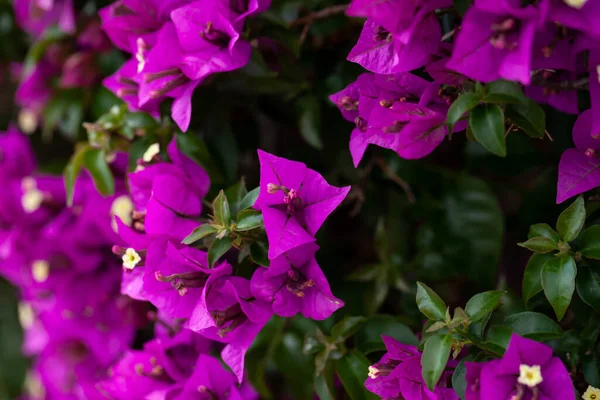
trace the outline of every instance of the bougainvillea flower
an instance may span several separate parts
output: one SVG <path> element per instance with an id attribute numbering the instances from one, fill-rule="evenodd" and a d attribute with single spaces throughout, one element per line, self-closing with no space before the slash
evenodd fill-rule
<path id="1" fill-rule="evenodd" d="M 526 398 L 575 400 L 575 391 L 568 371 L 559 357 L 553 357 L 552 348 L 536 341 L 513 334 L 503 358 L 485 363 L 481 369 L 479 381 L 479 394 L 477 394 L 477 378 L 471 382 L 467 395 L 467 400 L 473 400 L 479 398 L 488 400 L 504 400 L 510 398 Z M 478 367 L 471 364 L 466 367 L 472 369 L 472 375 L 477 376 Z"/>
<path id="2" fill-rule="evenodd" d="M 253 208 L 261 210 L 263 214 L 265 230 L 269 241 L 269 259 L 275 259 L 285 252 L 297 247 L 314 241 L 314 236 L 330 213 L 341 203 L 350 190 L 350 186 L 341 188 L 330 186 L 322 176 L 302 163 L 280 158 L 259 149 L 258 154 L 261 167 L 260 186 L 260 193 Z"/>
<path id="3" fill-rule="evenodd" d="M 365 381 L 365 385 L 368 390 L 384 398 L 403 398 L 409 400 L 459 400 L 453 389 L 445 388 L 445 378 L 442 378 L 433 392 L 427 388 L 422 378 L 421 355 L 417 347 L 403 344 L 388 336 L 381 335 L 387 350 L 379 362 L 369 367 L 369 378 Z"/>
<path id="4" fill-rule="evenodd" d="M 36 167 L 36 161 L 31 147 L 26 137 L 13 126 L 9 126 L 6 132 L 0 132 L 0 181 L 7 182 L 11 179 L 19 179 L 32 174 Z"/>
<path id="5" fill-rule="evenodd" d="M 271 261 L 269 268 L 259 268 L 255 271 L 251 281 L 251 289 L 254 296 L 272 303 L 273 311 L 278 315 L 285 317 L 291 317 L 300 312 L 305 317 L 317 320 L 322 320 L 327 318 L 335 311 L 344 305 L 343 301 L 334 297 L 325 276 L 314 258 L 314 254 L 319 247 L 313 243 L 308 244 L 294 248 Z"/>
<path id="6" fill-rule="evenodd" d="M 548 104 L 560 111 L 571 114 L 579 114 L 577 90 L 560 90 L 531 85 L 525 88 L 525 94 L 530 98 L 541 104 Z M 567 71 L 562 71 L 554 73 L 550 72 L 544 75 L 548 76 L 547 80 L 551 82 L 558 82 L 566 80 L 574 80 L 576 75 L 575 73 Z"/>
<path id="7" fill-rule="evenodd" d="M 256 336 L 272 315 L 270 304 L 264 300 L 253 298 L 250 289 L 250 281 L 245 278 L 216 273 L 212 273 L 206 282 L 201 299 L 188 322 L 187 327 L 210 339 L 227 344 L 221 353 L 222 359 L 231 369 L 241 382 L 243 378 L 245 353 Z"/>
<path id="8" fill-rule="evenodd" d="M 495 2 L 479 1 L 467 11 L 458 34 L 452 56 L 446 66 L 470 78 L 485 82 L 501 79 L 514 80 L 526 84 L 530 84 L 531 56 L 536 27 L 540 18 L 540 10 L 535 6 L 530 5 L 523 7 L 508 0 L 503 0 Z"/>
<path id="9" fill-rule="evenodd" d="M 595 22 L 600 14 L 600 5 L 597 1 L 583 0 L 552 0 L 549 12 L 548 19 L 556 22 L 557 25 L 560 25 L 580 31 L 597 40 L 600 35 L 600 26 Z"/>
<path id="10" fill-rule="evenodd" d="M 142 107 L 139 106 L 139 80 L 140 78 L 137 70 L 138 66 L 138 61 L 133 56 L 131 59 L 124 63 L 118 71 L 103 80 L 103 85 L 114 93 L 118 97 L 122 99 L 128 106 L 129 110 L 141 110 L 146 111 L 154 116 L 158 116 L 158 102 L 148 102 Z"/>
<path id="11" fill-rule="evenodd" d="M 34 37 L 40 36 L 50 26 L 57 25 L 63 32 L 72 33 L 75 29 L 75 19 L 72 0 L 54 0 L 50 1 L 42 0 L 15 0 L 13 4 L 18 25 Z"/>
<path id="12" fill-rule="evenodd" d="M 465 400 L 481 400 L 480 387 L 481 376 L 481 372 L 485 364 L 486 363 L 470 362 L 465 362 L 466 372 L 465 377 L 466 381 L 465 396 Z"/>
<path id="13" fill-rule="evenodd" d="M 588 61 L 590 70 L 589 81 L 590 96 L 593 113 L 591 125 L 592 135 L 597 138 L 600 133 L 600 50 L 596 49 L 592 49 L 589 54 L 589 59 Z"/>
<path id="14" fill-rule="evenodd" d="M 600 150 L 600 138 L 593 137 L 592 125 L 593 111 L 589 109 L 580 114 L 573 128 L 573 139 L 576 149 L 567 149 L 562 155 L 560 160 L 559 167 L 556 202 L 560 203 L 571 197 L 600 186 L 600 157 L 598 153 Z"/>

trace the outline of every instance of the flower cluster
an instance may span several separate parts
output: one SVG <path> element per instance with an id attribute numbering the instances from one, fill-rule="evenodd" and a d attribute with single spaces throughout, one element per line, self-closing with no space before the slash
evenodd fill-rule
<path id="1" fill-rule="evenodd" d="M 100 11 L 103 29 L 118 48 L 132 54 L 132 58 L 124 64 L 120 70 L 103 83 L 133 109 L 140 109 L 153 113 L 157 111 L 158 104 L 165 98 L 173 98 L 172 117 L 182 131 L 187 131 L 191 116 L 191 100 L 195 88 L 213 74 L 238 69 L 247 64 L 250 58 L 251 48 L 249 42 L 241 37 L 246 18 L 263 11 L 271 5 L 269 0 L 240 1 L 236 0 L 179 0 L 153 1 L 142 3 L 132 0 L 119 0 Z"/>
<path id="2" fill-rule="evenodd" d="M 76 15 L 71 0 L 44 1 L 40 0 L 15 0 L 14 6 L 17 22 L 21 28 L 27 32 L 36 43 L 36 53 L 29 56 L 25 63 L 15 66 L 14 71 L 20 83 L 16 95 L 16 103 L 22 108 L 19 117 L 19 127 L 27 133 L 32 133 L 38 126 L 44 110 L 57 91 L 79 88 L 88 88 L 99 82 L 101 75 L 98 62 L 99 56 L 109 51 L 111 47 L 108 39 L 101 30 L 99 21 L 82 16 L 80 21 L 76 20 Z"/>
<path id="3" fill-rule="evenodd" d="M 598 78 L 600 30 L 594 20 L 600 13 L 599 2 L 585 0 L 575 1 L 547 0 L 532 2 L 475 0 L 458 25 L 443 38 L 438 17 L 453 4 L 447 0 L 434 0 L 373 2 L 353 0 L 347 11 L 348 15 L 368 18 L 359 39 L 347 58 L 375 74 L 365 74 L 341 92 L 330 97 L 346 119 L 355 123 L 350 142 L 350 149 L 356 166 L 369 143 L 393 150 L 405 159 L 425 157 L 442 142 L 447 132 L 446 122 L 447 106 L 453 103 L 465 85 L 471 81 L 490 82 L 502 79 L 515 81 L 523 85 L 527 96 L 539 103 L 546 103 L 565 113 L 579 114 L 577 90 L 581 86 L 569 84 L 588 74 L 592 111 L 581 115 L 578 130 L 586 126 L 588 139 L 585 148 L 566 152 L 561 159 L 557 203 L 600 185 L 596 172 L 597 164 L 594 140 L 600 130 L 600 82 Z M 423 68 L 430 79 L 426 81 L 407 72 Z M 467 126 L 458 124 L 453 130 L 462 130 Z M 581 136 L 580 132 L 574 132 L 574 136 Z M 454 35 L 455 41 L 447 42 Z"/>
<path id="4" fill-rule="evenodd" d="M 147 152 L 134 173 L 129 174 L 129 184 L 134 207 L 130 215 L 117 220 L 120 236 L 127 245 L 114 247 L 113 252 L 122 257 L 124 270 L 122 292 L 135 299 L 150 301 L 162 314 L 182 321 L 182 326 L 207 338 L 226 344 L 221 353 L 222 359 L 242 382 L 245 353 L 257 334 L 274 313 L 289 317 L 301 312 L 306 316 L 317 319 L 325 319 L 344 304 L 332 295 L 326 279 L 313 257 L 317 249 L 314 235 L 325 219 L 343 199 L 350 188 L 330 187 L 321 176 L 303 164 L 279 158 L 259 151 L 261 166 L 261 186 L 254 207 L 261 210 L 269 245 L 270 268 L 257 268 L 251 280 L 233 274 L 233 267 L 226 261 L 211 264 L 207 253 L 194 247 L 182 244 L 182 240 L 201 224 L 202 203 L 211 183 L 206 172 L 180 151 L 174 138 L 166 150 L 170 161 L 166 161 L 154 144 Z"/>
<path id="5" fill-rule="evenodd" d="M 111 225 L 111 219 L 127 211 L 128 200 L 122 178 L 114 196 L 103 198 L 98 194 L 90 178 L 83 175 L 77 182 L 73 207 L 67 208 L 62 178 L 38 173 L 33 153 L 26 138 L 12 127 L 8 132 L 0 134 L 0 180 L 4 183 L 0 199 L 0 274 L 20 289 L 19 317 L 25 332 L 24 353 L 35 358 L 28 385 L 32 399 L 88 399 L 97 379 L 107 376 L 107 369 L 131 344 L 140 321 L 137 315 L 144 314 L 143 305 L 121 294 L 119 266 L 110 255 L 110 244 L 119 238 Z M 125 161 L 120 155 L 111 163 L 115 174 L 123 176 Z"/>

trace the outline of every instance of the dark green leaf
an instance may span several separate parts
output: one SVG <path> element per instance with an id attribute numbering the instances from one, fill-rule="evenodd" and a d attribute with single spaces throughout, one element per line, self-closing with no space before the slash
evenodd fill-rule
<path id="1" fill-rule="evenodd" d="M 259 195 L 260 189 L 261 188 L 257 187 L 246 194 L 242 200 L 239 207 L 240 211 L 253 206 L 255 202 Z"/>
<path id="2" fill-rule="evenodd" d="M 599 389 L 600 385 L 600 355 L 597 350 L 591 354 L 587 354 L 583 356 L 582 365 L 582 371 L 585 379 L 588 384 Z"/>
<path id="3" fill-rule="evenodd" d="M 348 338 L 355 334 L 367 319 L 363 317 L 355 317 L 347 316 L 342 320 L 332 327 L 331 332 L 331 338 L 337 343 L 342 343 Z"/>
<path id="4" fill-rule="evenodd" d="M 318 396 L 320 400 L 335 400 L 335 394 L 334 396 L 335 391 L 332 387 L 334 383 L 327 379 L 324 374 L 320 374 L 315 377 L 314 384 L 315 391 Z"/>
<path id="5" fill-rule="evenodd" d="M 466 379 L 466 368 L 462 360 L 457 366 L 452 376 L 452 386 L 456 393 L 461 399 L 465 400 L 466 384 L 467 384 Z"/>
<path id="6" fill-rule="evenodd" d="M 418 345 L 418 340 L 412 330 L 392 316 L 384 315 L 377 315 L 368 319 L 364 325 L 357 331 L 354 337 L 354 341 L 356 348 L 366 355 L 376 351 L 385 351 L 385 346 L 382 339 L 382 335 L 390 336 L 402 343 L 413 345 Z"/>
<path id="7" fill-rule="evenodd" d="M 565 242 L 572 242 L 579 234 L 584 225 L 586 215 L 585 204 L 582 196 L 579 196 L 572 204 L 561 213 L 557 221 L 557 231 Z"/>
<path id="8" fill-rule="evenodd" d="M 320 122 L 321 122 L 319 101 L 317 97 L 313 95 L 308 95 L 298 100 L 297 104 L 298 112 L 298 122 L 301 134 L 308 144 L 317 149 L 322 149 L 323 146 L 320 137 Z"/>
<path id="9" fill-rule="evenodd" d="M 575 290 L 575 280 L 577 269 L 574 259 L 569 256 L 565 255 L 560 257 L 555 257 L 547 261 L 542 268 L 542 286 L 546 296 L 553 308 L 559 321 L 562 319 L 571 301 L 572 296 Z"/>
<path id="10" fill-rule="evenodd" d="M 472 4 L 472 0 L 454 0 L 453 3 L 455 8 L 462 17 L 471 5 Z"/>
<path id="11" fill-rule="evenodd" d="M 221 190 L 218 195 L 214 200 L 212 204 L 213 211 L 215 219 L 217 223 L 226 227 L 229 227 L 231 223 L 231 217 L 228 199 L 227 198 L 223 190 Z"/>
<path id="12" fill-rule="evenodd" d="M 106 161 L 104 150 L 100 149 L 91 148 L 83 153 L 83 160 L 85 168 L 90 172 L 96 188 L 102 195 L 113 195 L 115 188 L 114 178 L 110 169 Z"/>
<path id="13" fill-rule="evenodd" d="M 257 210 L 251 209 L 246 209 L 239 213 L 237 222 L 234 229 L 240 232 L 247 231 L 259 228 L 263 225 L 263 216 L 261 212 Z"/>
<path id="14" fill-rule="evenodd" d="M 476 322 L 483 318 L 490 313 L 500 304 L 500 300 L 506 292 L 502 291 L 488 291 L 486 292 L 480 293 L 472 297 L 466 304 L 465 311 L 472 322 Z"/>
<path id="15" fill-rule="evenodd" d="M 578 270 L 576 281 L 577 292 L 582 300 L 597 311 L 600 312 L 600 267 L 596 265 L 581 266 Z"/>
<path id="16" fill-rule="evenodd" d="M 524 274 L 522 286 L 523 299 L 526 303 L 535 295 L 543 290 L 541 278 L 542 268 L 547 261 L 555 258 L 554 256 L 547 254 L 533 254 L 528 261 Z"/>
<path id="17" fill-rule="evenodd" d="M 185 238 L 182 241 L 183 244 L 191 244 L 208 236 L 217 232 L 217 228 L 216 228 L 209 224 L 202 224 L 196 228 Z"/>
<path id="18" fill-rule="evenodd" d="M 449 108 L 446 121 L 449 126 L 449 131 L 451 132 L 454 126 L 460 119 L 463 115 L 471 110 L 480 103 L 480 96 L 474 93 L 464 93 L 457 98 L 452 104 Z"/>
<path id="19" fill-rule="evenodd" d="M 508 327 L 503 325 L 492 325 L 488 331 L 486 337 L 486 344 L 495 346 L 498 351 L 499 348 L 502 354 L 506 348 L 510 340 L 512 334 L 512 330 Z"/>
<path id="20" fill-rule="evenodd" d="M 579 249 L 583 255 L 588 258 L 596 259 L 600 259 L 600 225 L 594 225 L 584 231 L 581 236 L 579 243 Z"/>
<path id="21" fill-rule="evenodd" d="M 77 140 L 83 118 L 84 106 L 80 90 L 74 89 L 58 91 L 47 103 L 43 111 L 43 135 L 50 135 L 54 129 L 58 128 L 69 140 L 73 141 Z"/>
<path id="22" fill-rule="evenodd" d="M 271 264 L 268 258 L 268 244 L 261 242 L 252 242 L 250 245 L 250 256 L 253 262 L 259 265 L 267 267 Z"/>
<path id="23" fill-rule="evenodd" d="M 524 312 L 511 315 L 505 319 L 504 323 L 519 335 L 541 341 L 553 339 L 561 337 L 563 334 L 562 330 L 558 324 L 544 314 L 533 312 Z"/>
<path id="24" fill-rule="evenodd" d="M 157 126 L 157 121 L 150 115 L 144 112 L 126 112 L 123 117 L 123 121 L 125 125 L 132 129 L 143 129 L 145 130 L 153 128 Z"/>
<path id="25" fill-rule="evenodd" d="M 241 210 L 240 206 L 244 198 L 248 193 L 243 177 L 240 181 L 225 190 L 225 194 L 229 202 L 230 206 L 230 211 L 233 216 L 237 215 Z"/>
<path id="26" fill-rule="evenodd" d="M 528 236 L 528 239 L 541 236 L 541 237 L 545 237 L 552 240 L 554 243 L 558 243 L 560 240 L 560 235 L 553 229 L 547 224 L 543 223 L 531 225 Z"/>
<path id="27" fill-rule="evenodd" d="M 368 370 L 370 363 L 367 358 L 355 349 L 353 349 L 347 354 L 338 360 L 337 361 L 336 366 L 337 374 L 344 388 L 352 400 L 365 400 L 370 399 L 377 400 L 379 397 L 368 391 L 365 387 L 364 383 L 367 378 Z"/>
<path id="28" fill-rule="evenodd" d="M 438 334 L 433 336 L 427 340 L 424 349 L 421 362 L 422 368 L 422 376 L 428 388 L 433 391 L 440 377 L 446 366 L 450 354 L 452 341 L 451 336 L 447 334 L 441 335 Z"/>
<path id="29" fill-rule="evenodd" d="M 540 253 L 547 253 L 558 249 L 558 245 L 552 240 L 548 238 L 542 236 L 538 236 L 530 239 L 522 243 L 518 243 L 519 246 L 523 247 L 535 252 Z"/>
<path id="30" fill-rule="evenodd" d="M 534 100 L 529 99 L 523 104 L 509 104 L 506 109 L 506 115 L 512 123 L 516 124 L 520 128 L 529 136 L 535 138 L 543 138 L 545 134 L 546 124 L 546 117 L 543 108 L 537 104 Z"/>
<path id="31" fill-rule="evenodd" d="M 504 124 L 504 114 L 501 108 L 493 104 L 481 104 L 473 109 L 470 114 L 469 125 L 471 126 L 472 132 L 475 138 L 484 148 L 492 153 L 502 157 L 506 157 L 506 144 Z"/>
<path id="32" fill-rule="evenodd" d="M 417 282 L 418 289 L 417 290 L 416 301 L 419 309 L 423 314 L 429 318 L 437 321 L 441 321 L 445 319 L 446 311 L 446 305 L 442 299 L 430 288 L 421 282 Z"/>
<path id="33" fill-rule="evenodd" d="M 83 146 L 78 147 L 65 168 L 63 173 L 64 177 L 65 188 L 67 200 L 67 204 L 69 207 L 72 206 L 72 202 L 73 198 L 75 181 L 80 173 L 82 168 L 84 164 L 84 155 L 87 151 L 91 149 L 88 144 Z"/>
<path id="34" fill-rule="evenodd" d="M 502 80 L 498 80 L 489 83 L 485 87 L 486 94 L 484 98 L 484 102 L 497 103 L 512 103 L 523 104 L 527 102 L 527 99 L 518 84 L 510 81 Z"/>
<path id="35" fill-rule="evenodd" d="M 191 132 L 187 132 L 186 134 L 178 134 L 176 137 L 177 147 L 189 157 L 191 158 L 204 168 L 210 176 L 211 183 L 216 184 L 222 183 L 224 179 L 222 174 L 216 164 L 210 152 L 202 140 Z"/>
<path id="36" fill-rule="evenodd" d="M 230 237 L 226 236 L 220 239 L 215 239 L 211 245 L 208 251 L 208 257 L 209 267 L 212 268 L 221 256 L 222 256 L 232 247 L 233 241 Z"/>

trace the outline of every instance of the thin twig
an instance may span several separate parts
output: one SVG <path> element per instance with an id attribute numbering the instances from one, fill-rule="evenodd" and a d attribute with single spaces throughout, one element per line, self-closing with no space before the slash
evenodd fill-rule
<path id="1" fill-rule="evenodd" d="M 442 36 L 441 41 L 445 41 L 450 38 L 455 34 L 455 29 L 452 29 Z"/>
<path id="2" fill-rule="evenodd" d="M 412 190 L 409 184 L 396 174 L 385 162 L 384 158 L 378 158 L 377 161 L 380 167 L 387 177 L 403 189 L 407 196 L 410 203 L 415 203 L 416 199 Z"/>
<path id="3" fill-rule="evenodd" d="M 290 24 L 291 26 L 304 25 L 308 25 L 312 24 L 315 20 L 322 19 L 326 18 L 333 15 L 345 12 L 349 5 L 337 5 L 335 6 L 328 7 L 319 11 L 313 12 L 301 18 L 297 19 Z"/>
<path id="4" fill-rule="evenodd" d="M 551 81 L 545 80 L 543 76 L 538 76 L 532 78 L 532 85 L 546 88 L 559 91 L 576 90 L 589 90 L 589 77 L 585 77 L 572 81 Z"/>

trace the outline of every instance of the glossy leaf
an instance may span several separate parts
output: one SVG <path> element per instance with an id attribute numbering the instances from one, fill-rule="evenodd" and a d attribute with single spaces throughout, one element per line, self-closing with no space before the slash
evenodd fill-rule
<path id="1" fill-rule="evenodd" d="M 419 310 L 426 316 L 431 319 L 438 321 L 444 321 L 447 307 L 443 300 L 430 288 L 421 282 L 417 282 L 418 289 L 417 290 L 416 300 Z"/>
<path id="2" fill-rule="evenodd" d="M 483 104 L 474 108 L 471 112 L 469 122 L 473 134 L 475 138 L 484 148 L 492 153 L 502 157 L 506 157 L 506 144 L 504 122 L 504 114 L 501 108 L 496 105 L 490 104 Z"/>
<path id="3" fill-rule="evenodd" d="M 528 311 L 511 315 L 505 319 L 504 323 L 516 333 L 522 336 L 541 341 L 553 339 L 561 337 L 563 334 L 562 330 L 559 325 L 547 316 L 540 313 Z"/>
<path id="4" fill-rule="evenodd" d="M 83 162 L 85 167 L 89 172 L 92 177 L 96 188 L 102 195 L 113 195 L 115 188 L 114 178 L 106 160 L 106 156 L 104 150 L 100 149 L 91 148 L 83 153 Z"/>
<path id="5" fill-rule="evenodd" d="M 463 360 L 456 367 L 452 376 L 452 386 L 456 393 L 461 399 L 465 399 L 466 384 L 467 386 L 466 377 L 466 367 Z"/>
<path id="6" fill-rule="evenodd" d="M 595 259 L 600 259 L 600 225 L 594 225 L 582 232 L 581 237 L 579 243 L 579 249 L 584 257 Z"/>
<path id="7" fill-rule="evenodd" d="M 226 236 L 220 239 L 215 239 L 209 248 L 208 253 L 208 257 L 209 267 L 212 268 L 216 263 L 219 259 L 222 256 L 233 246 L 233 241 L 230 237 Z"/>
<path id="8" fill-rule="evenodd" d="M 535 252 L 540 253 L 548 253 L 555 250 L 558 250 L 558 245 L 551 239 L 542 236 L 538 236 L 527 240 L 527 241 L 522 243 L 518 243 L 519 246 L 523 247 Z"/>
<path id="9" fill-rule="evenodd" d="M 437 384 L 446 366 L 450 353 L 452 340 L 450 335 L 447 334 L 443 335 L 435 335 L 428 339 L 425 345 L 421 361 L 423 378 L 427 386 L 431 390 L 433 390 Z"/>
<path id="10" fill-rule="evenodd" d="M 66 194 L 67 200 L 67 204 L 69 207 L 72 206 L 75 182 L 81 171 L 83 167 L 84 163 L 84 156 L 87 151 L 92 149 L 87 145 L 83 145 L 85 146 L 78 147 L 65 168 L 63 172 Z"/>
<path id="11" fill-rule="evenodd" d="M 262 242 L 252 242 L 250 245 L 250 257 L 254 263 L 263 266 L 267 267 L 271 264 L 268 258 L 268 245 Z"/>
<path id="12" fill-rule="evenodd" d="M 413 345 L 417 345 L 419 341 L 411 329 L 394 317 L 386 315 L 377 315 L 368 319 L 362 327 L 358 330 L 354 336 L 354 343 L 357 349 L 366 354 L 378 351 L 385 351 L 385 346 L 382 339 L 382 335 L 390 336 L 402 343 Z"/>
<path id="13" fill-rule="evenodd" d="M 465 309 L 466 313 L 472 322 L 476 322 L 483 318 L 494 310 L 500 303 L 501 299 L 505 293 L 504 291 L 489 291 L 480 293 L 472 297 L 467 303 Z"/>
<path id="14" fill-rule="evenodd" d="M 245 196 L 247 195 L 248 191 L 247 191 L 244 179 L 242 178 L 240 181 L 225 190 L 225 194 L 229 202 L 230 206 L 230 212 L 233 216 L 237 215 L 241 210 L 240 206 Z"/>
<path id="15" fill-rule="evenodd" d="M 216 228 L 209 224 L 202 224 L 196 228 L 185 238 L 182 241 L 183 244 L 191 244 L 208 236 L 217 232 L 217 228 Z"/>
<path id="16" fill-rule="evenodd" d="M 377 400 L 379 397 L 368 391 L 365 387 L 364 383 L 367 378 L 368 368 L 371 364 L 367 358 L 355 349 L 351 349 L 350 352 L 341 358 L 336 363 L 336 368 L 337 374 L 344 388 L 352 400 Z"/>
<path id="17" fill-rule="evenodd" d="M 214 200 L 212 204 L 214 217 L 217 223 L 228 228 L 231 223 L 231 217 L 228 199 L 227 198 L 223 190 L 221 190 L 218 195 Z"/>
<path id="18" fill-rule="evenodd" d="M 484 101 L 492 103 L 511 103 L 522 104 L 527 102 L 527 98 L 523 93 L 519 85 L 514 82 L 503 80 L 498 80 L 489 83 L 485 87 L 485 94 Z"/>
<path id="19" fill-rule="evenodd" d="M 577 238 L 584 225 L 586 216 L 585 204 L 582 196 L 579 196 L 572 204 L 561 213 L 557 221 L 557 231 L 565 242 L 569 242 Z"/>
<path id="20" fill-rule="evenodd" d="M 246 194 L 240 203 L 239 207 L 240 211 L 253 206 L 255 202 L 258 197 L 260 189 L 261 188 L 257 187 Z"/>
<path id="21" fill-rule="evenodd" d="M 354 317 L 348 316 L 341 321 L 334 325 L 331 331 L 331 337 L 335 342 L 340 343 L 355 334 L 365 322 L 367 319 L 363 317 Z"/>
<path id="22" fill-rule="evenodd" d="M 531 225 L 528 236 L 528 239 L 531 239 L 535 237 L 544 237 L 549 239 L 556 243 L 560 242 L 560 235 L 551 227 L 548 224 L 542 223 Z"/>
<path id="23" fill-rule="evenodd" d="M 526 303 L 535 295 L 543 290 L 541 276 L 543 266 L 546 262 L 555 258 L 553 255 L 545 254 L 533 254 L 528 261 L 524 274 L 522 286 L 523 299 Z"/>
<path id="24" fill-rule="evenodd" d="M 580 298 L 587 304 L 593 308 L 598 312 L 600 312 L 600 267 L 596 265 L 581 266 L 577 271 L 576 286 L 577 292 Z"/>
<path id="25" fill-rule="evenodd" d="M 542 269 L 542 286 L 546 296 L 553 308 L 559 321 L 562 319 L 571 301 L 572 296 L 575 289 L 575 280 L 577 269 L 575 262 L 571 256 L 561 256 L 548 260 L 544 265 Z"/>
<path id="26" fill-rule="evenodd" d="M 452 131 L 455 124 L 460 120 L 463 115 L 471 110 L 480 103 L 480 96 L 474 93 L 470 92 L 471 93 L 465 93 L 461 95 L 453 102 L 448 111 L 447 117 L 446 121 L 449 127 L 449 131 Z"/>
<path id="27" fill-rule="evenodd" d="M 506 115 L 509 120 L 520 128 L 529 136 L 535 138 L 544 138 L 546 127 L 546 116 L 543 108 L 534 101 L 528 98 L 524 104 L 509 104 L 506 109 Z"/>
<path id="28" fill-rule="evenodd" d="M 235 226 L 235 231 L 243 232 L 248 231 L 259 228 L 263 225 L 263 216 L 261 212 L 253 209 L 246 209 L 239 213 L 237 224 Z"/>

